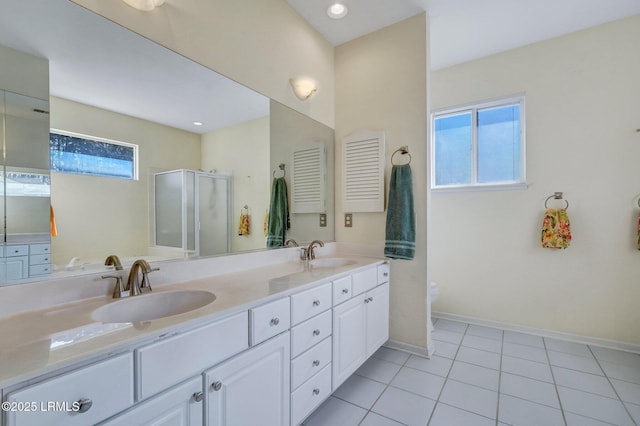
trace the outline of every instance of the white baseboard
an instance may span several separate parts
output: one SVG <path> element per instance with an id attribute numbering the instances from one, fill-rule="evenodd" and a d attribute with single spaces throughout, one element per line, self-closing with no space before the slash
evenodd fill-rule
<path id="1" fill-rule="evenodd" d="M 427 348 L 406 343 L 394 340 L 387 340 L 383 346 L 413 354 L 422 357 L 428 358 L 429 356 Z"/>
<path id="2" fill-rule="evenodd" d="M 603 347 L 625 351 L 629 352 L 640 353 L 640 345 L 582 335 L 578 334 L 561 332 L 501 322 L 481 319 L 473 317 L 461 315 L 437 312 L 433 311 L 432 318 L 440 318 L 450 320 L 463 322 L 471 324 L 530 334 L 538 336 L 552 338 L 590 345 Z"/>

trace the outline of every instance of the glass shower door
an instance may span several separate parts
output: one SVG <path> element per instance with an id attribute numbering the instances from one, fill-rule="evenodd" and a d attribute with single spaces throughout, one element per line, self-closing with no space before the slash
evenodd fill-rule
<path id="1" fill-rule="evenodd" d="M 231 212 L 230 208 L 231 184 L 231 176 L 212 175 L 204 173 L 198 173 L 197 186 L 199 206 L 197 211 L 199 252 L 200 257 L 226 253 L 230 251 L 231 239 Z"/>

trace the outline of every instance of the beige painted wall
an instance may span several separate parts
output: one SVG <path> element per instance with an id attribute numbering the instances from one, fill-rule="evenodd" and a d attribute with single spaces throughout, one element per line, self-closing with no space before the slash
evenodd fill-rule
<path id="1" fill-rule="evenodd" d="M 336 56 L 336 241 L 348 243 L 366 243 L 379 245 L 381 255 L 385 237 L 386 213 L 353 213 L 353 228 L 343 227 L 344 211 L 342 207 L 342 138 L 359 129 L 383 130 L 386 136 L 386 181 L 388 186 L 391 154 L 402 145 L 408 145 L 412 158 L 412 169 L 416 216 L 417 220 L 416 255 L 413 261 L 399 260 L 392 261 L 390 338 L 421 347 L 426 347 L 426 308 L 425 304 L 427 276 L 426 217 L 426 148 L 427 144 L 425 119 L 427 112 L 427 45 L 428 23 L 427 16 L 422 14 L 337 47 Z"/>
<path id="2" fill-rule="evenodd" d="M 40 99 L 46 100 L 49 96 L 49 64 L 47 59 L 39 58 L 29 54 L 5 47 L 0 45 L 0 68 L 2 71 L 0 74 L 0 90 L 5 90 Z"/>
<path id="3" fill-rule="evenodd" d="M 102 261 L 111 253 L 123 257 L 145 255 L 150 244 L 149 229 L 149 171 L 168 170 L 182 168 L 198 169 L 200 165 L 200 135 L 183 131 L 66 100 L 51 97 L 51 128 L 136 144 L 139 146 L 139 180 L 135 181 L 112 178 L 53 173 L 51 177 L 51 202 L 55 210 L 58 235 L 52 239 L 52 263 L 64 265 L 73 257 L 81 257 L 81 262 Z"/>
<path id="4" fill-rule="evenodd" d="M 333 127 L 334 123 L 334 51 L 332 46 L 283 0 L 167 0 L 163 6 L 151 12 L 139 12 L 121 1 L 87 0 L 72 0 L 77 3 L 106 17 L 242 84 Z M 318 92 L 309 100 L 304 103 L 295 97 L 289 83 L 289 78 L 308 75 L 318 81 Z"/>
<path id="5" fill-rule="evenodd" d="M 637 44 L 640 39 L 640 15 L 632 18 L 532 45 L 432 73 L 431 100 L 435 109 L 526 91 L 527 180 L 530 187 L 525 190 L 492 192 L 432 193 L 431 276 L 440 285 L 440 297 L 433 310 L 491 320 L 638 344 L 640 340 L 640 285 L 640 253 L 637 248 L 640 141 L 638 113 L 640 109 L 640 61 Z M 540 230 L 545 199 L 555 191 L 563 191 L 568 202 L 573 236 L 572 246 L 562 251 L 540 248 Z"/>
<path id="6" fill-rule="evenodd" d="M 263 229 L 264 215 L 269 203 L 270 184 L 269 173 L 269 116 L 234 126 L 210 132 L 202 136 L 202 169 L 208 171 L 214 169 L 220 172 L 233 171 L 232 246 L 232 251 L 242 251 L 267 247 Z M 239 236 L 236 231 L 241 210 L 247 204 L 251 222 L 249 235 Z"/>

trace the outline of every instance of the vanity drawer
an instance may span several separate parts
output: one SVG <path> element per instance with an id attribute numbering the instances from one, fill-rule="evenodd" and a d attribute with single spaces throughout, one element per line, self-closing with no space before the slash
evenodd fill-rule
<path id="1" fill-rule="evenodd" d="M 30 265 L 49 264 L 50 262 L 50 254 L 39 254 L 35 255 L 31 254 L 29 257 L 29 263 Z"/>
<path id="2" fill-rule="evenodd" d="M 246 311 L 191 331 L 171 337 L 135 350 L 135 355 L 137 371 L 137 383 L 136 394 L 138 400 L 142 400 L 186 379 L 248 348 L 248 316 Z"/>
<path id="3" fill-rule="evenodd" d="M 291 389 L 294 390 L 302 384 L 308 379 L 323 369 L 327 365 L 331 363 L 332 357 L 332 345 L 331 338 L 327 337 L 319 344 L 313 347 L 296 358 L 291 363 Z"/>
<path id="4" fill-rule="evenodd" d="M 291 296 L 291 315 L 292 325 L 298 324 L 330 308 L 331 306 L 332 296 L 331 283 L 328 283 Z"/>
<path id="5" fill-rule="evenodd" d="M 341 303 L 350 299 L 352 295 L 352 276 L 347 276 L 333 281 L 333 307 Z"/>
<path id="6" fill-rule="evenodd" d="M 292 358 L 297 356 L 332 334 L 332 314 L 331 310 L 329 310 L 303 323 L 292 328 L 291 333 L 291 354 Z"/>
<path id="7" fill-rule="evenodd" d="M 378 284 L 382 284 L 389 281 L 390 270 L 390 266 L 389 263 L 383 263 L 385 264 L 378 265 L 377 269 L 378 275 Z"/>
<path id="8" fill-rule="evenodd" d="M 33 276 L 49 274 L 51 272 L 51 268 L 50 264 L 41 264 L 39 265 L 31 265 L 29 268 L 29 276 Z"/>
<path id="9" fill-rule="evenodd" d="M 292 414 L 291 419 L 293 425 L 298 425 L 331 394 L 331 363 L 314 376 L 292 393 L 291 398 L 291 406 Z"/>
<path id="10" fill-rule="evenodd" d="M 29 246 L 27 245 L 8 245 L 4 247 L 4 257 L 27 256 L 29 255 Z"/>
<path id="11" fill-rule="evenodd" d="M 31 244 L 30 247 L 30 253 L 31 255 L 50 254 L 51 250 L 50 248 L 50 244 Z"/>
<path id="12" fill-rule="evenodd" d="M 352 274 L 352 283 L 353 295 L 357 295 L 365 292 L 377 286 L 378 284 L 378 270 L 375 266 L 362 271 Z"/>
<path id="13" fill-rule="evenodd" d="M 290 328 L 290 302 L 288 297 L 266 304 L 250 310 L 250 342 L 252 346 L 260 343 Z"/>
<path id="14" fill-rule="evenodd" d="M 12 410 L 6 412 L 6 426 L 51 425 L 60 425 L 69 426 L 94 424 L 115 414 L 133 405 L 133 363 L 132 354 L 128 353 L 63 375 L 12 393 L 7 396 L 7 402 L 27 404 L 34 411 Z M 78 402 L 86 401 L 81 407 Z"/>

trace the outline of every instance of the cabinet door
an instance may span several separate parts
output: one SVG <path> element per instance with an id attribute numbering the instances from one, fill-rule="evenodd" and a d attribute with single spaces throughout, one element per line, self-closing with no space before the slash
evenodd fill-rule
<path id="1" fill-rule="evenodd" d="M 0 259 L 0 282 L 7 280 L 13 280 L 27 278 L 28 274 L 28 256 L 18 256 L 16 257 L 9 257 Z"/>
<path id="2" fill-rule="evenodd" d="M 367 322 L 366 327 L 367 357 L 371 356 L 374 352 L 388 340 L 389 336 L 389 284 L 387 283 L 377 287 L 373 290 L 367 293 L 365 301 Z"/>
<path id="3" fill-rule="evenodd" d="M 333 325 L 333 390 L 337 389 L 366 359 L 366 313 L 364 300 L 366 295 L 360 295 L 334 308 Z"/>
<path id="4" fill-rule="evenodd" d="M 165 392 L 137 406 L 131 410 L 100 425 L 102 426 L 203 426 L 202 377 L 198 376 Z"/>
<path id="5" fill-rule="evenodd" d="M 205 372 L 205 392 L 206 396 L 205 415 L 208 426 L 238 426 L 259 425 L 288 426 L 290 419 L 290 366 L 289 333 L 286 332 L 237 356 L 215 368 Z"/>

